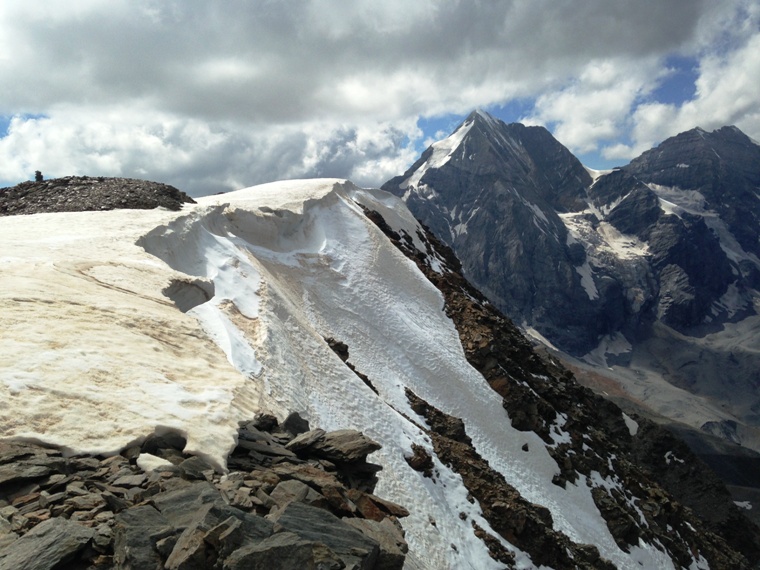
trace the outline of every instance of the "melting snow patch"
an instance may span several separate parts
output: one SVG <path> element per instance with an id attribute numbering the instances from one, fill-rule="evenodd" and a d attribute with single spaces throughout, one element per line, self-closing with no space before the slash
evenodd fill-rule
<path id="1" fill-rule="evenodd" d="M 664 457 L 666 462 L 666 464 L 670 465 L 672 460 L 682 464 L 686 462 L 685 461 L 675 456 L 672 451 L 668 451 L 665 455 Z"/>
<path id="2" fill-rule="evenodd" d="M 706 208 L 706 198 L 699 191 L 682 189 L 678 187 L 665 186 L 652 183 L 646 184 L 658 197 L 661 201 L 665 201 L 673 207 L 677 207 L 679 212 L 685 212 L 696 215 L 703 215 L 708 211 Z"/>
<path id="3" fill-rule="evenodd" d="M 734 501 L 734 504 L 739 508 L 747 510 L 751 510 L 752 509 L 752 505 L 750 501 Z"/>
<path id="4" fill-rule="evenodd" d="M 606 170 L 597 170 L 589 168 L 584 165 L 584 168 L 591 177 L 592 179 L 592 184 L 591 186 L 595 185 L 598 180 L 603 176 L 608 174 L 612 172 L 612 169 Z"/>
<path id="5" fill-rule="evenodd" d="M 622 416 L 631 436 L 635 436 L 637 434 L 639 427 L 638 423 L 627 415 L 628 414 L 623 413 Z"/>
<path id="6" fill-rule="evenodd" d="M 581 278 L 581 284 L 590 299 L 594 300 L 599 298 L 599 294 L 593 279 L 593 271 L 587 259 L 583 265 L 574 268 Z"/>

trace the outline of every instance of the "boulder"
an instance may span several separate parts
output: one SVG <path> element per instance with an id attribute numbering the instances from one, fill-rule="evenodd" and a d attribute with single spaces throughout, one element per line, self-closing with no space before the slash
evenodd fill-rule
<path id="1" fill-rule="evenodd" d="M 339 556 L 348 567 L 355 563 L 357 569 L 368 570 L 374 568 L 379 552 L 379 546 L 377 541 L 369 537 L 329 512 L 319 508 L 301 503 L 295 502 L 289 504 L 273 517 L 273 521 L 304 539 L 324 544 Z"/>
<path id="2" fill-rule="evenodd" d="M 381 448 L 381 445 L 367 437 L 360 432 L 353 430 L 338 430 L 326 434 L 315 442 L 312 447 L 314 454 L 332 461 L 340 463 L 350 463 L 364 461 L 367 455 Z"/>
<path id="3" fill-rule="evenodd" d="M 53 518 L 39 524 L 23 536 L 13 542 L 13 548 L 6 548 L 0 552 L 0 568 L 11 570 L 49 570 L 69 561 L 88 544 L 95 534 L 94 530 L 62 518 Z"/>

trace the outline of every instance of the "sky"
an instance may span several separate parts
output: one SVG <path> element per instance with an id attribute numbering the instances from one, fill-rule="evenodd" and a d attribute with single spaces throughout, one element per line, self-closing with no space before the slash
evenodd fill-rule
<path id="1" fill-rule="evenodd" d="M 38 169 L 48 178 L 69 175 L 126 176 L 166 182 L 197 197 L 281 179 L 320 177 L 348 178 L 363 186 L 376 186 L 407 169 L 430 143 L 448 135 L 474 108 L 482 109 L 505 121 L 545 126 L 588 167 L 600 169 L 623 164 L 672 135 L 699 126 L 707 131 L 732 124 L 760 141 L 760 0 L 461 0 L 436 1 L 238 0 L 3 0 L 0 4 L 0 188 L 30 179 Z"/>

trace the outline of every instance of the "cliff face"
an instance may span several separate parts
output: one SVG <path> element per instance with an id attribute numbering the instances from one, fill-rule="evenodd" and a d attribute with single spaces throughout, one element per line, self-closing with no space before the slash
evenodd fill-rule
<path id="1" fill-rule="evenodd" d="M 525 127 L 518 124 L 506 125 L 481 112 L 473 112 L 450 138 L 435 144 L 405 174 L 387 182 L 382 188 L 403 197 L 411 211 L 438 236 L 453 249 L 462 261 L 464 274 L 502 310 L 517 321 L 529 323 L 555 342 L 559 336 L 570 350 L 584 352 L 597 338 L 618 326 L 619 317 L 606 309 L 618 291 L 610 291 L 603 302 L 590 298 L 575 267 L 584 251 L 568 244 L 568 231 L 559 214 L 585 209 L 586 188 L 593 182 L 584 167 L 542 127 Z"/>
<path id="2" fill-rule="evenodd" d="M 627 552 L 642 541 L 662 546 L 676 565 L 689 566 L 691 553 L 698 550 L 712 568 L 753 565 L 760 557 L 760 530 L 744 516 L 719 478 L 672 433 L 643 418 L 631 419 L 612 403 L 578 384 L 572 374 L 551 358 L 539 358 L 515 326 L 463 278 L 455 253 L 427 231 L 423 236 L 430 250 L 445 261 L 441 272 L 428 267 L 419 251 L 409 247 L 409 240 L 393 232 L 375 211 L 368 216 L 385 230 L 394 243 L 411 258 L 444 295 L 446 312 L 455 322 L 468 362 L 483 375 L 491 388 L 501 396 L 513 428 L 538 435 L 560 468 L 551 483 L 566 488 L 570 485 L 589 485 L 594 501 L 619 547 Z M 553 567 L 607 567 L 597 554 L 573 544 L 563 535 L 551 535 L 551 515 L 534 505 L 521 504 L 519 495 L 509 497 L 509 483 L 488 472 L 488 465 L 478 465 L 479 456 L 467 452 L 466 422 L 446 416 L 417 397 L 409 393 L 414 410 L 428 420 L 437 452 L 448 464 L 456 466 L 492 524 L 514 543 L 534 553 L 533 561 Z"/>

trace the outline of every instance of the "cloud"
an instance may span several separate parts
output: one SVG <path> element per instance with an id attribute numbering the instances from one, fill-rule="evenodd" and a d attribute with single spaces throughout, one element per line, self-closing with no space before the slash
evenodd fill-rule
<path id="1" fill-rule="evenodd" d="M 412 142 L 420 134 L 414 121 L 348 126 L 314 123 L 291 126 L 268 126 L 250 130 L 244 127 L 167 115 L 146 110 L 128 112 L 105 109 L 83 111 L 64 108 L 48 116 L 33 118 L 14 117 L 10 122 L 7 135 L 0 140 L 0 180 L 27 180 L 35 170 L 41 170 L 47 177 L 80 174 L 148 178 L 173 184 L 196 196 L 239 188 L 256 183 L 288 178 L 315 177 L 348 178 L 361 185 L 376 186 L 378 181 L 394 176 L 416 157 Z"/>
<path id="2" fill-rule="evenodd" d="M 582 71 L 557 89 L 549 90 L 538 96 L 533 113 L 524 118 L 526 123 L 549 125 L 557 138 L 574 152 L 583 153 L 598 151 L 604 159 L 623 162 L 631 159 L 670 136 L 698 126 L 711 130 L 729 124 L 734 124 L 755 138 L 760 134 L 760 101 L 757 89 L 757 79 L 760 75 L 760 7 L 756 2 L 720 2 L 706 6 L 694 28 L 693 35 L 681 44 L 677 50 L 658 52 L 646 57 L 611 57 L 588 63 Z M 676 103 L 664 103 L 652 98 L 653 92 L 674 71 L 668 67 L 668 56 L 674 54 L 698 61 L 694 98 Z"/>
<path id="3" fill-rule="evenodd" d="M 737 0 L 716 3 L 705 0 L 591 0 L 570 3 L 551 0 L 386 2 L 322 0 L 208 2 L 200 0 L 71 0 L 65 4 L 4 0 L 0 5 L 0 116 L 13 117 L 8 136 L 0 140 L 0 180 L 22 180 L 41 163 L 50 172 L 136 175 L 164 180 L 197 193 L 204 188 L 222 189 L 293 176 L 332 175 L 357 177 L 359 183 L 376 185 L 406 168 L 430 133 L 419 132 L 418 118 L 467 113 L 474 108 L 504 105 L 516 97 L 537 102 L 529 120 L 549 123 L 560 140 L 575 150 L 631 151 L 640 140 L 657 135 L 647 117 L 666 116 L 686 122 L 688 111 L 668 112 L 647 98 L 662 76 L 667 54 L 697 54 L 700 58 L 700 99 L 706 102 L 692 112 L 697 117 L 725 86 L 711 83 L 711 77 L 733 77 L 726 70 L 756 31 L 757 2 Z M 744 111 L 732 102 L 736 123 L 751 124 L 752 103 Z"/>
<path id="4" fill-rule="evenodd" d="M 527 124 L 553 125 L 554 135 L 564 144 L 576 152 L 585 153 L 597 150 L 601 141 L 607 141 L 620 137 L 624 130 L 629 113 L 634 104 L 653 89 L 659 74 L 657 62 L 653 57 L 648 60 L 635 62 L 609 59 L 590 62 L 570 85 L 560 90 L 538 96 L 533 115 L 524 119 Z"/>
<path id="5" fill-rule="evenodd" d="M 698 126 L 710 131 L 725 125 L 734 125 L 756 137 L 760 130 L 760 100 L 758 96 L 758 79 L 760 75 L 760 33 L 756 33 L 738 49 L 726 55 L 707 55 L 701 60 L 695 98 L 679 106 L 654 103 L 640 106 L 633 115 L 634 128 L 633 135 L 639 146 L 650 146 L 675 132 L 680 132 Z"/>

